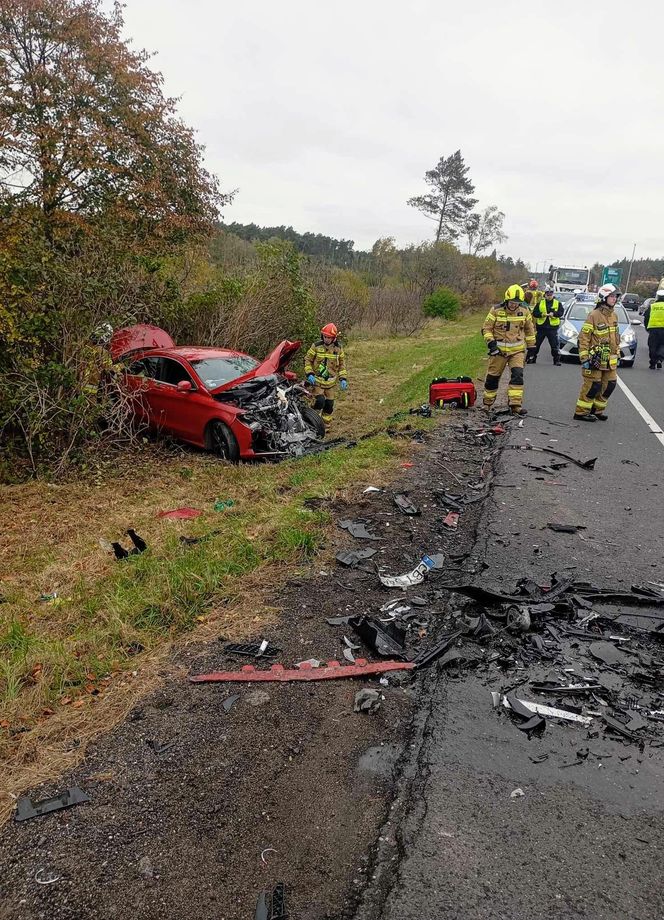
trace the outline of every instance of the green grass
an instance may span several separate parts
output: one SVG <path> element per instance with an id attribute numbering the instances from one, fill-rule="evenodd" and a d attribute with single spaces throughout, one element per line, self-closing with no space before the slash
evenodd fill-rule
<path id="1" fill-rule="evenodd" d="M 349 450 L 343 448 L 279 464 L 224 466 L 206 456 L 188 453 L 182 459 L 162 460 L 159 469 L 134 470 L 130 481 L 120 477 L 101 484 L 91 497 L 89 483 L 71 484 L 53 506 L 46 486 L 30 485 L 34 524 L 34 508 L 44 508 L 44 519 L 31 534 L 29 555 L 7 560 L 5 602 L 0 607 L 0 719 L 29 726 L 43 706 L 80 694 L 84 685 L 109 673 L 136 667 L 137 655 L 160 647 L 212 617 L 229 636 L 240 638 L 259 632 L 267 617 L 258 604 L 248 617 L 240 598 L 254 576 L 273 584 L 283 568 L 309 563 L 324 546 L 331 516 L 324 510 L 306 505 L 309 498 L 332 498 L 342 491 L 389 480 L 409 445 L 380 433 Z M 356 338 L 347 345 L 351 390 L 339 402 L 331 436 L 359 434 L 376 429 L 396 411 L 425 401 L 432 376 L 476 375 L 486 348 L 478 332 L 481 318 L 472 317 L 449 323 L 434 322 L 415 337 Z M 149 551 L 116 564 L 107 559 L 87 534 L 118 533 L 129 521 L 142 535 L 147 528 Z M 190 503 L 206 510 L 202 516 L 182 526 L 155 520 L 156 509 Z M 40 592 L 54 584 L 63 586 L 57 604 L 36 604 Z M 215 498 L 233 498 L 235 506 L 219 513 L 212 511 Z M 179 543 L 180 533 L 209 538 L 190 547 Z M 65 513 L 84 523 L 82 528 L 62 526 Z M 122 499 L 110 509 L 106 501 L 116 491 Z M 0 748 L 8 736 L 0 729 Z M 11 577 L 21 571 L 24 581 Z M 17 540 L 17 553 L 26 540 Z"/>

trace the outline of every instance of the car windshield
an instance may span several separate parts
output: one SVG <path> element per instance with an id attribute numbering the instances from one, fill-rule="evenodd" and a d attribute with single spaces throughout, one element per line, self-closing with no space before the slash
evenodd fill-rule
<path id="1" fill-rule="evenodd" d="M 564 284 L 571 284 L 586 285 L 588 282 L 588 269 L 557 268 L 557 281 Z"/>
<path id="2" fill-rule="evenodd" d="M 594 307 L 589 303 L 574 302 L 567 318 L 571 320 L 581 321 L 585 320 Z M 628 318 L 624 308 L 619 303 L 614 307 L 618 320 L 618 324 L 631 324 Z"/>
<path id="3" fill-rule="evenodd" d="M 207 389 L 215 389 L 245 374 L 259 366 L 260 362 L 247 355 L 238 354 L 225 357 L 218 357 L 192 361 L 192 365 Z"/>

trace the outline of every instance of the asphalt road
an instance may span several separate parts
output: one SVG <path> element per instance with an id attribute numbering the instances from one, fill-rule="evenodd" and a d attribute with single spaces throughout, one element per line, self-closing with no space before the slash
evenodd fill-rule
<path id="1" fill-rule="evenodd" d="M 542 739 L 529 738 L 491 705 L 490 689 L 501 689 L 498 670 L 459 677 L 440 675 L 434 688 L 416 768 L 418 776 L 405 818 L 396 831 L 398 867 L 387 890 L 366 897 L 361 917 L 388 920 L 543 920 L 549 918 L 597 920 L 650 919 L 664 916 L 664 887 L 661 881 L 664 798 L 664 748 L 623 743 L 597 726 L 590 729 L 549 721 Z M 526 368 L 525 404 L 531 415 L 509 434 L 510 445 L 547 445 L 580 458 L 598 457 L 594 473 L 570 466 L 552 475 L 527 469 L 524 464 L 546 462 L 546 455 L 509 449 L 503 452 L 494 491 L 480 526 L 477 552 L 487 565 L 480 583 L 507 591 L 524 575 L 545 584 L 550 574 L 570 566 L 577 579 L 628 586 L 644 580 L 664 581 L 664 446 L 620 388 L 609 401 L 608 422 L 582 423 L 571 421 L 581 377 L 578 365 L 553 366 L 543 350 L 536 366 Z M 659 425 L 664 425 L 664 371 L 648 371 L 646 336 L 639 328 L 640 350 L 635 367 L 619 372 L 624 382 Z M 549 522 L 586 525 L 580 534 L 553 533 L 546 527 Z M 588 643 L 574 643 L 567 650 L 571 668 L 579 663 Z M 591 751 L 581 763 L 575 752 Z M 510 797 L 518 787 L 524 796 Z"/>

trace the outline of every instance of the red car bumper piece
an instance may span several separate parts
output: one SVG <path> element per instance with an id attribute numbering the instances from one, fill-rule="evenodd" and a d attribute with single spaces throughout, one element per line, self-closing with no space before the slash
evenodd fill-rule
<path id="1" fill-rule="evenodd" d="M 363 678 L 367 676 L 397 670 L 409 670 L 415 668 L 413 663 L 390 660 L 370 663 L 366 660 L 358 658 L 353 665 L 344 666 L 338 661 L 328 661 L 326 667 L 313 667 L 305 663 L 295 669 L 288 669 L 279 664 L 275 664 L 268 670 L 258 670 L 252 665 L 243 666 L 239 671 L 214 672 L 190 677 L 190 682 L 210 682 L 297 681 L 310 681 L 349 678 Z"/>

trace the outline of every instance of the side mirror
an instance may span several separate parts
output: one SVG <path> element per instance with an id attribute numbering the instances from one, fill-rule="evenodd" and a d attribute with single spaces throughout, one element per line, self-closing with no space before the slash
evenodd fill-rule
<path id="1" fill-rule="evenodd" d="M 634 326 L 642 326 L 643 324 L 641 320 L 637 319 L 632 319 L 631 321 L 631 325 Z"/>
<path id="2" fill-rule="evenodd" d="M 177 391 L 181 393 L 190 393 L 193 391 L 193 387 L 191 381 L 187 380 L 180 380 L 177 385 Z"/>

